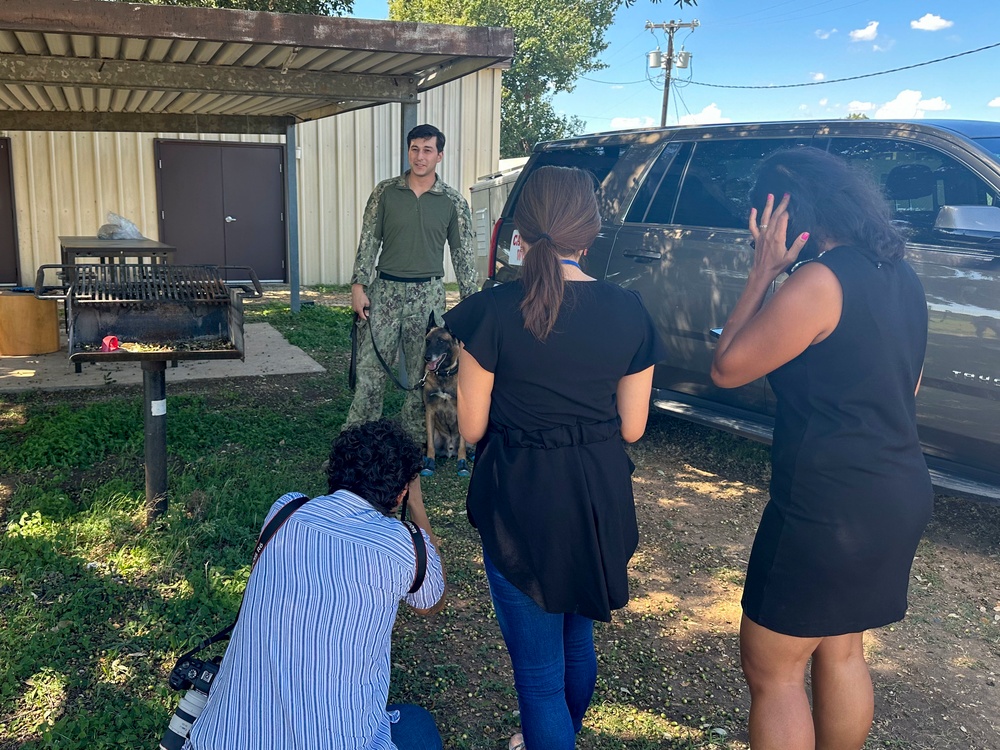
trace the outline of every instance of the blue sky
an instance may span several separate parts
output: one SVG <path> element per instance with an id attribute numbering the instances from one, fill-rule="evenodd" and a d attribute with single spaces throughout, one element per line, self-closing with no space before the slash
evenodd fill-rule
<path id="1" fill-rule="evenodd" d="M 921 63 L 1000 42 L 1000 1 L 984 0 L 700 0 L 698 7 L 681 12 L 668 0 L 656 5 L 638 0 L 633 8 L 621 8 L 606 36 L 610 44 L 600 59 L 609 67 L 587 75 L 572 92 L 555 96 L 556 111 L 581 117 L 586 123 L 583 133 L 659 124 L 662 101 L 662 71 L 647 68 L 647 53 L 658 46 L 666 50 L 664 33 L 645 30 L 645 22 L 700 21 L 695 31 L 681 30 L 675 34 L 675 52 L 682 48 L 693 54 L 688 70 L 675 69 L 668 110 L 668 124 L 838 118 L 860 111 L 872 118 L 932 118 L 1000 120 L 1000 46 L 964 57 L 890 74 L 837 83 L 824 81 L 859 76 Z M 355 16 L 386 19 L 388 10 L 384 0 L 355 0 Z M 818 82 L 817 86 L 768 90 L 705 87 L 699 82 L 728 86 L 766 86 Z"/>

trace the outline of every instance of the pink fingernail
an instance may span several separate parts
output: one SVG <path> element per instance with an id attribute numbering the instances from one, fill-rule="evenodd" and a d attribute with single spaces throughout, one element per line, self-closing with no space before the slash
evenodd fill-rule
<path id="1" fill-rule="evenodd" d="M 783 198 L 788 198 L 790 195 L 790 193 L 786 192 L 785 194 L 784 192 Z"/>
<path id="2" fill-rule="evenodd" d="M 774 197 L 773 194 L 768 194 L 767 199 L 769 200 L 773 200 Z"/>
<path id="3" fill-rule="evenodd" d="M 810 235 L 808 232 L 806 232 L 801 235 L 801 236 L 803 240 L 808 240 L 808 239 Z"/>

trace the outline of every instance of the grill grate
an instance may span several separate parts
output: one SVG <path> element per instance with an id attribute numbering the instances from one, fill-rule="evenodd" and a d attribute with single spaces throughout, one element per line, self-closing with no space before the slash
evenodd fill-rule
<path id="1" fill-rule="evenodd" d="M 70 293 L 74 302 L 79 304 L 135 302 L 226 303 L 230 301 L 229 289 L 222 278 L 218 268 L 213 266 L 186 266 L 162 264 L 97 264 L 66 267 L 70 274 Z"/>

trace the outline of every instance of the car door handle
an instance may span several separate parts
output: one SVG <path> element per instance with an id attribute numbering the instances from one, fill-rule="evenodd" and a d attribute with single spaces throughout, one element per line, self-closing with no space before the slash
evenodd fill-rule
<path id="1" fill-rule="evenodd" d="M 622 251 L 622 256 L 635 258 L 639 260 L 658 260 L 662 258 L 662 253 L 658 250 L 639 248 L 627 248 Z"/>
<path id="2" fill-rule="evenodd" d="M 228 215 L 224 218 L 226 223 L 231 223 L 236 221 L 235 217 L 229 216 Z"/>

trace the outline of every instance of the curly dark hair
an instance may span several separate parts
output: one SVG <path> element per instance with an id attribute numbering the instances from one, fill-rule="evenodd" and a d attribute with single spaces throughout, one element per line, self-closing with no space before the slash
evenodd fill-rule
<path id="1" fill-rule="evenodd" d="M 756 182 L 750 193 L 751 206 L 762 212 L 768 194 L 774 195 L 776 205 L 784 193 L 790 193 L 788 234 L 789 241 L 805 231 L 811 234 L 800 255 L 800 259 L 815 258 L 821 245 L 831 240 L 858 247 L 872 249 L 882 260 L 893 261 L 904 256 L 905 240 L 892 223 L 889 204 L 879 188 L 867 174 L 851 166 L 841 158 L 812 147 L 800 147 L 776 152 L 764 160 L 758 169 Z"/>
<path id="2" fill-rule="evenodd" d="M 345 429 L 333 442 L 327 470 L 329 492 L 346 489 L 365 499 L 381 512 L 388 514 L 394 510 L 398 496 L 418 474 L 422 465 L 422 451 L 398 424 L 386 418 Z"/>

